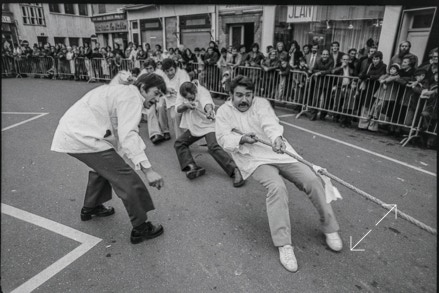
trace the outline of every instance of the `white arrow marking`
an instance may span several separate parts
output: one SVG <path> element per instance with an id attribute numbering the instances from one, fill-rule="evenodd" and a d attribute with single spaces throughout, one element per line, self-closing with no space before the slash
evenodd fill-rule
<path id="1" fill-rule="evenodd" d="M 385 214 L 387 215 L 383 215 L 385 216 L 379 220 L 375 225 L 376 226 L 390 213 L 394 208 L 395 210 L 395 219 L 397 219 L 397 205 L 395 204 L 386 204 L 386 206 L 392 206 L 392 208 Z"/>
<path id="2" fill-rule="evenodd" d="M 353 251 L 364 251 L 364 249 L 355 249 L 356 246 L 369 234 L 372 230 L 368 231 L 357 243 L 358 244 L 355 244 L 352 248 L 352 236 L 350 236 L 350 250 Z"/>

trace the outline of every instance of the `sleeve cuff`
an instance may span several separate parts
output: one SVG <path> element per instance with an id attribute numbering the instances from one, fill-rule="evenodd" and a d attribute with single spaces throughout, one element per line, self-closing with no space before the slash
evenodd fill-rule
<path id="1" fill-rule="evenodd" d="M 152 166 L 151 165 L 148 159 L 144 153 L 137 155 L 132 158 L 131 159 L 131 160 L 135 166 L 135 170 L 140 170 L 140 165 L 141 163 L 144 168 L 148 168 Z"/>

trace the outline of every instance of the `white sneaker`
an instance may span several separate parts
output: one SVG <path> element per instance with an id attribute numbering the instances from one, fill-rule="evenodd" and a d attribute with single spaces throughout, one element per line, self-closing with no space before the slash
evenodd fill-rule
<path id="1" fill-rule="evenodd" d="M 283 266 L 289 271 L 292 272 L 296 272 L 298 268 L 297 261 L 294 252 L 293 247 L 290 245 L 286 245 L 282 247 L 279 247 L 280 261 Z"/>
<path id="2" fill-rule="evenodd" d="M 331 249 L 334 251 L 341 251 L 343 246 L 342 241 L 340 237 L 338 232 L 335 232 L 331 233 L 325 233 L 326 238 L 326 242 L 330 249 Z"/>

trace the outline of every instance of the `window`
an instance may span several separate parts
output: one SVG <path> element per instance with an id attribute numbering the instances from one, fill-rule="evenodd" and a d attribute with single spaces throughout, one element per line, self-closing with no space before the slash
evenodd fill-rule
<path id="1" fill-rule="evenodd" d="M 79 46 L 79 38 L 74 37 L 70 37 L 69 40 L 69 45 L 72 46 Z"/>
<path id="2" fill-rule="evenodd" d="M 132 21 L 132 29 L 138 29 L 138 22 L 136 21 Z"/>
<path id="3" fill-rule="evenodd" d="M 74 11 L 74 5 L 72 4 L 64 4 L 65 14 L 75 14 Z"/>
<path id="4" fill-rule="evenodd" d="M 99 14 L 104 13 L 106 13 L 106 9 L 105 4 L 98 4 L 98 12 Z"/>
<path id="5" fill-rule="evenodd" d="M 88 9 L 87 4 L 78 4 L 79 11 L 79 15 L 83 15 L 88 16 Z"/>
<path id="6" fill-rule="evenodd" d="M 38 45 L 41 47 L 45 45 L 47 43 L 47 39 L 49 39 L 45 36 L 37 36 Z"/>
<path id="7" fill-rule="evenodd" d="M 36 25 L 45 26 L 45 20 L 43 12 L 43 8 L 41 4 L 37 4 L 25 3 L 26 4 L 21 4 L 22 15 L 23 19 L 23 23 L 26 25 Z"/>
<path id="8" fill-rule="evenodd" d="M 60 11 L 59 4 L 57 3 L 49 3 L 49 11 L 51 12 L 60 13 Z"/>
<path id="9" fill-rule="evenodd" d="M 65 44 L 65 37 L 54 37 L 54 44 L 55 42 L 54 46 L 57 44 Z"/>

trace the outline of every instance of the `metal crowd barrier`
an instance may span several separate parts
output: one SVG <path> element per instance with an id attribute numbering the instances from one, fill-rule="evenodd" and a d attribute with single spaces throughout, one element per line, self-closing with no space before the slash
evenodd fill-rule
<path id="1" fill-rule="evenodd" d="M 15 58 L 15 62 L 17 70 L 18 76 L 27 75 L 32 75 L 35 77 L 39 76 L 42 77 L 46 77 L 50 75 L 50 73 L 54 71 L 54 67 L 56 63 L 53 58 L 49 56 L 41 57 L 30 56 L 28 57 L 22 56 L 24 57 L 19 57 Z"/>
<path id="2" fill-rule="evenodd" d="M 377 131 L 379 126 L 391 128 L 403 128 L 408 129 L 408 135 L 400 142 L 404 146 L 411 140 L 424 134 L 437 137 L 437 115 L 431 115 L 431 108 L 437 109 L 437 98 L 431 100 L 419 98 L 420 94 L 413 91 L 410 87 L 397 82 L 382 84 L 375 80 L 361 80 L 357 77 L 346 77 L 338 75 L 328 75 L 322 76 L 315 74 L 308 76 L 307 72 L 293 71 L 286 75 L 281 75 L 278 70 L 266 71 L 258 67 L 249 67 L 239 66 L 232 68 L 227 67 L 219 68 L 215 65 L 209 65 L 193 63 L 185 65 L 191 79 L 198 79 L 200 83 L 213 93 L 224 95 L 228 95 L 231 79 L 239 74 L 247 76 L 255 82 L 255 95 L 283 103 L 301 106 L 302 110 L 295 118 L 299 118 L 303 113 L 311 111 L 315 112 L 320 111 L 320 115 L 329 113 L 336 119 L 356 118 L 360 121 L 357 127 Z M 49 57 L 18 57 L 2 56 L 2 76 L 15 75 L 19 77 L 26 75 L 82 78 L 91 81 L 109 81 L 121 70 L 132 70 L 133 62 L 127 58 L 119 60 L 100 58 L 90 59 L 79 57 L 72 60 L 62 60 Z M 143 59 L 139 63 L 143 68 Z M 224 75 L 228 72 L 229 76 Z"/>
<path id="3" fill-rule="evenodd" d="M 1 65 L 2 77 L 15 77 L 17 74 L 17 70 L 16 70 L 14 57 L 8 56 L 2 56 L 2 63 Z"/>

